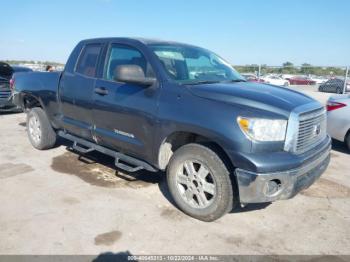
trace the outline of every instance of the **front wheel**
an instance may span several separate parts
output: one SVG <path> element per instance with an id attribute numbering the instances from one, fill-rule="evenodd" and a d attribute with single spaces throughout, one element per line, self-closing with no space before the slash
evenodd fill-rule
<path id="1" fill-rule="evenodd" d="M 171 158 L 167 171 L 167 181 L 170 192 L 173 198 L 180 209 L 187 214 L 202 221 L 213 221 L 219 218 L 232 209 L 238 202 L 232 185 L 235 185 L 235 181 L 231 181 L 228 169 L 221 159 L 214 151 L 207 147 L 197 144 L 188 144 L 178 149 Z"/>
<path id="2" fill-rule="evenodd" d="M 349 130 L 347 135 L 345 139 L 345 142 L 348 149 L 350 152 L 350 130 Z"/>
<path id="3" fill-rule="evenodd" d="M 37 149 L 42 150 L 51 148 L 55 145 L 56 139 L 56 134 L 51 125 L 45 113 L 42 108 L 37 107 L 31 109 L 27 114 L 27 133 L 30 141 L 33 146 Z"/>

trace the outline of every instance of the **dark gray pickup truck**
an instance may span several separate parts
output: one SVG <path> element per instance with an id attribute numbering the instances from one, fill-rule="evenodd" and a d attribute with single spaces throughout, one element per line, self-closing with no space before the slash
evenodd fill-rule
<path id="1" fill-rule="evenodd" d="M 190 45 L 164 41 L 126 38 L 101 38 L 81 41 L 75 48 L 69 58 L 63 72 L 45 73 L 31 73 L 14 76 L 14 102 L 26 111 L 28 136 L 33 146 L 38 149 L 49 149 L 55 144 L 57 135 L 70 140 L 74 149 L 83 153 L 96 150 L 114 157 L 116 167 L 131 172 L 143 169 L 150 171 L 166 170 L 169 190 L 179 208 L 191 216 L 204 221 L 213 221 L 231 210 L 238 204 L 269 202 L 293 197 L 301 190 L 310 186 L 326 169 L 330 160 L 331 141 L 326 132 L 326 116 L 324 107 L 313 99 L 300 93 L 278 86 L 247 82 L 224 60 L 210 51 Z"/>

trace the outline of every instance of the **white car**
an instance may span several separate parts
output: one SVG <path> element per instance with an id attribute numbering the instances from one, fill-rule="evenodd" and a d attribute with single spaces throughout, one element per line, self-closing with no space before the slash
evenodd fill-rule
<path id="1" fill-rule="evenodd" d="M 274 75 L 268 75 L 261 77 L 265 82 L 265 83 L 274 85 L 283 86 L 289 86 L 289 81 L 278 76 Z"/>
<path id="2" fill-rule="evenodd" d="M 342 95 L 331 96 L 327 103 L 327 130 L 330 136 L 334 139 L 345 143 L 350 151 L 350 95 L 346 94 Z"/>
<path id="3" fill-rule="evenodd" d="M 324 77 L 320 76 L 312 76 L 308 77 L 311 78 L 309 79 L 316 82 L 316 84 L 322 84 L 326 82 L 327 80 L 328 82 L 328 79 Z"/>
<path id="4" fill-rule="evenodd" d="M 279 76 L 282 77 L 280 78 L 286 79 L 295 77 L 295 75 L 289 74 L 283 74 Z"/>

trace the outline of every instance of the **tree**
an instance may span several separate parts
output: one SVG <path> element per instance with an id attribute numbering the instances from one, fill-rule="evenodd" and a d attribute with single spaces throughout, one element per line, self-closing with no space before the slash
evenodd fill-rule
<path id="1" fill-rule="evenodd" d="M 295 65 L 294 64 L 288 61 L 284 63 L 283 64 L 281 69 L 280 67 L 279 73 L 284 74 L 297 74 L 298 72 L 297 68 L 293 66 Z"/>
<path id="2" fill-rule="evenodd" d="M 283 67 L 286 68 L 293 68 L 294 66 L 294 64 L 288 61 L 284 63 L 283 62 Z"/>
<path id="3" fill-rule="evenodd" d="M 312 65 L 307 63 L 303 63 L 301 66 L 300 71 L 301 73 L 306 75 L 311 74 L 315 74 L 315 70 L 316 71 L 314 67 L 312 67 Z"/>

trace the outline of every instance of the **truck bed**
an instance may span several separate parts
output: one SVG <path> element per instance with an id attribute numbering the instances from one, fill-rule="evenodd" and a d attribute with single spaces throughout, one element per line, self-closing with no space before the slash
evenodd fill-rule
<path id="1" fill-rule="evenodd" d="M 15 79 L 14 90 L 15 94 L 13 98 L 13 102 L 18 106 L 22 107 L 23 97 L 28 94 L 33 97 L 40 101 L 41 105 L 46 111 L 48 115 L 49 119 L 53 119 L 52 117 L 58 112 L 58 108 L 57 93 L 58 88 L 59 80 L 61 76 L 61 72 L 33 72 L 29 73 L 18 73 L 14 74 L 13 78 Z"/>

